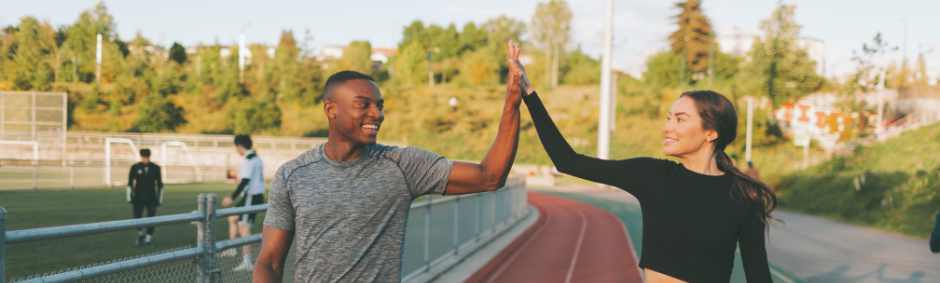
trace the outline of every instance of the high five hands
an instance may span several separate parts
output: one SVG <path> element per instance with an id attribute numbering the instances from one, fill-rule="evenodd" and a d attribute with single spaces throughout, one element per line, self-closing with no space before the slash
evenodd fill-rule
<path id="1" fill-rule="evenodd" d="M 521 50 L 518 44 L 514 44 L 511 39 L 508 44 L 509 44 L 508 61 L 509 59 L 509 76 L 507 80 L 507 91 L 508 95 L 517 96 L 521 91 L 521 95 L 527 95 L 533 92 L 531 85 L 526 75 L 524 67 L 518 58 L 521 52 Z"/>

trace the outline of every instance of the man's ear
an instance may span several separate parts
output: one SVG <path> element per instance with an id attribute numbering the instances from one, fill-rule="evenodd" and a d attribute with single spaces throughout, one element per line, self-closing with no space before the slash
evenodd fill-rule
<path id="1" fill-rule="evenodd" d="M 325 100 L 324 103 L 324 110 L 329 120 L 335 119 L 335 118 L 337 114 L 337 106 L 334 102 Z"/>

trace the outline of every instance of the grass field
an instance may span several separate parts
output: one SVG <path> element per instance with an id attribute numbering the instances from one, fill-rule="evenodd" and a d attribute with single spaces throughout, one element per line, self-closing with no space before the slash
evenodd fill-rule
<path id="1" fill-rule="evenodd" d="M 154 249 L 134 245 L 137 230 L 116 232 L 62 239 L 7 245 L 6 256 L 6 278 L 12 279 L 144 254 L 185 246 L 196 246 L 196 226 L 189 224 L 178 224 L 169 226 L 157 227 L 154 234 Z M 7 210 L 7 231 L 127 219 L 132 218 L 131 205 L 126 202 L 124 188 L 116 189 L 85 189 L 52 191 L 0 192 L 0 205 Z M 236 185 L 225 183 L 209 183 L 203 184 L 169 185 L 165 186 L 164 204 L 158 208 L 157 215 L 166 215 L 192 212 L 197 209 L 197 196 L 201 193 L 215 193 L 220 199 L 233 191 Z M 228 239 L 228 223 L 224 218 L 217 222 L 218 240 Z M 262 225 L 255 225 L 251 233 L 260 233 Z M 260 213 L 257 219 L 263 219 L 265 213 Z"/>
<path id="2" fill-rule="evenodd" d="M 849 155 L 835 157 L 805 170 L 796 171 L 782 178 L 778 187 L 778 195 L 782 208 L 834 220 L 903 234 L 923 239 L 928 239 L 935 222 L 933 217 L 940 211 L 940 155 L 940 125 L 935 125 L 908 132 L 885 142 L 857 148 Z"/>

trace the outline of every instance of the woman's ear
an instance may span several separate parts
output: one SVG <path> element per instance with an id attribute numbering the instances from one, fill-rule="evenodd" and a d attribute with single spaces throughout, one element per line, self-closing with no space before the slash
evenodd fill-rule
<path id="1" fill-rule="evenodd" d="M 712 142 L 716 142 L 719 136 L 718 135 L 717 131 L 713 130 L 706 130 L 706 132 L 705 136 L 707 141 Z"/>

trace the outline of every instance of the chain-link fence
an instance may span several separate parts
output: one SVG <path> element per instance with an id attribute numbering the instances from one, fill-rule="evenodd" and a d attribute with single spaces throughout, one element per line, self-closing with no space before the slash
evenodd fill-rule
<path id="1" fill-rule="evenodd" d="M 214 194 L 200 194 L 198 211 L 190 213 L 96 223 L 22 230 L 6 232 L 6 211 L 0 206 L 0 283 L 4 283 L 5 245 L 151 227 L 197 222 L 197 248 L 183 247 L 152 254 L 118 260 L 20 279 L 12 282 L 245 282 L 251 282 L 254 264 L 261 249 L 261 234 L 217 242 L 216 221 L 234 215 L 267 211 L 268 205 L 262 205 L 216 210 L 216 198 Z M 462 196 L 431 198 L 412 204 L 407 225 L 403 267 L 405 281 L 429 272 L 433 268 L 454 264 L 527 215 L 525 184 L 523 178 L 511 178 L 503 189 L 493 192 Z M 292 247 L 285 261 L 283 282 L 294 282 L 295 251 Z"/>

